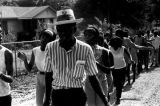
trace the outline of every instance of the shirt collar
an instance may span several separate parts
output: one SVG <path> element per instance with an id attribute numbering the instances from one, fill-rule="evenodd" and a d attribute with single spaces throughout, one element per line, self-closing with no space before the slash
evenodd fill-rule
<path id="1" fill-rule="evenodd" d="M 68 53 L 72 51 L 76 48 L 77 44 L 77 42 L 78 42 L 76 37 L 74 37 L 75 39 L 75 43 L 71 48 L 70 50 L 66 51 L 64 48 L 60 46 L 60 43 L 58 39 L 58 43 L 59 47 L 63 49 Z"/>

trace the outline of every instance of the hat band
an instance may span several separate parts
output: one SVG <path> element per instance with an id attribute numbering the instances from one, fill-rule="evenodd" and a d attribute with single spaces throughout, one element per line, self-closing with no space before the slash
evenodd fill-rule
<path id="1" fill-rule="evenodd" d="M 76 18 L 71 15 L 62 15 L 57 17 L 57 21 L 61 21 L 72 20 L 76 20 L 74 19 Z"/>

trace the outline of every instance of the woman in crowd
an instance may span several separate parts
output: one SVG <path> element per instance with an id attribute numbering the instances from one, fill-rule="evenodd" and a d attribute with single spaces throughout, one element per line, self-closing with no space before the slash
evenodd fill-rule
<path id="1" fill-rule="evenodd" d="M 93 25 L 91 25 L 87 27 L 84 31 L 84 35 L 86 43 L 87 43 L 92 47 L 94 54 L 95 57 L 97 62 L 98 71 L 99 71 L 97 76 L 105 93 L 106 97 L 108 96 L 108 84 L 106 76 L 106 74 L 109 75 L 111 75 L 111 71 L 113 68 L 113 56 L 111 52 L 107 49 L 103 47 L 98 45 L 100 36 L 98 29 Z M 87 96 L 87 106 L 104 106 L 103 102 L 102 102 L 98 96 L 92 88 L 88 80 L 86 82 L 85 89 Z M 110 83 L 112 83 L 111 81 Z"/>
<path id="2" fill-rule="evenodd" d="M 24 53 L 19 52 L 18 55 L 19 58 L 24 61 L 25 68 L 30 72 L 32 69 L 34 64 L 36 64 L 37 69 L 39 70 L 37 74 L 37 78 L 36 91 L 36 102 L 37 106 L 43 106 L 43 102 L 45 93 L 45 74 L 44 70 L 45 58 L 44 59 L 45 55 L 45 48 L 47 43 L 52 41 L 56 39 L 56 35 L 51 31 L 47 29 L 45 29 L 41 31 L 40 36 L 41 45 L 32 49 L 32 52 L 30 61 L 28 64 L 27 57 Z"/>
<path id="3" fill-rule="evenodd" d="M 2 35 L 1 31 L 2 31 L 0 28 L 0 105 L 3 106 L 11 106 L 12 102 L 11 89 L 10 85 L 13 81 L 13 56 L 12 51 L 5 47 L 1 45 L 2 39 Z"/>
<path id="4" fill-rule="evenodd" d="M 129 59 L 129 63 L 131 63 L 132 59 L 130 56 L 129 52 L 127 50 L 123 45 L 122 47 L 123 42 L 122 39 L 116 36 L 114 37 L 110 40 L 109 46 L 110 45 L 109 49 L 110 49 L 113 55 L 114 59 L 114 70 L 112 71 L 114 83 L 114 85 L 116 88 L 116 103 L 115 103 L 116 105 L 120 104 L 120 100 L 121 96 L 124 83 L 125 79 L 126 71 L 126 63 L 124 57 L 125 52 L 127 56 L 128 54 Z"/>
<path id="5" fill-rule="evenodd" d="M 108 99 L 110 99 L 110 96 L 113 92 L 113 80 L 112 71 L 109 71 L 111 72 L 106 74 L 108 85 Z M 109 46 L 108 43 L 104 37 L 104 36 L 105 35 L 101 34 L 98 39 L 98 44 L 97 42 L 98 45 L 106 48 L 107 50 Z M 107 65 L 110 65 L 110 63 L 109 59 L 108 62 L 109 64 Z M 101 33 L 102 33 L 102 32 L 101 31 Z"/>
<path id="6" fill-rule="evenodd" d="M 155 60 L 155 65 L 153 66 L 158 67 L 159 65 L 159 51 L 160 41 L 160 37 L 158 32 L 156 30 L 154 33 L 154 36 L 151 37 L 152 45 L 153 45 L 155 49 L 153 53 L 152 63 L 154 63 Z"/>

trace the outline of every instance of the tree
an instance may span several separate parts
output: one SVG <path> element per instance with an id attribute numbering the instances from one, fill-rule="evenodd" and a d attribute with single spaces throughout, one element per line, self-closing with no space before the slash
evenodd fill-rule
<path id="1" fill-rule="evenodd" d="M 18 5 L 15 1 L 11 0 L 13 1 L 4 0 L 1 0 L 0 3 L 0 5 L 7 6 L 18 6 Z"/>
<path id="2" fill-rule="evenodd" d="M 20 6 L 29 7 L 37 5 L 35 4 L 35 0 L 20 0 L 16 2 L 18 3 L 17 4 Z"/>
<path id="3" fill-rule="evenodd" d="M 68 6 L 72 8 L 73 6 L 72 2 L 71 2 L 68 0 L 46 0 L 45 4 L 43 5 L 49 5 L 56 10 L 62 9 L 60 8 L 63 6 Z"/>
<path id="4" fill-rule="evenodd" d="M 133 0 L 130 2 L 129 2 L 126 0 L 78 0 L 74 7 L 74 9 L 76 12 L 78 17 L 82 17 L 86 19 L 89 18 L 97 17 L 101 20 L 104 20 L 102 19 L 106 18 L 108 22 L 113 23 L 119 23 L 128 27 L 137 28 L 141 26 L 143 26 L 143 20 L 145 19 L 144 15 L 144 11 L 147 4 L 146 4 L 145 0 Z"/>
<path id="5" fill-rule="evenodd" d="M 152 3 L 152 13 L 153 17 L 157 20 L 160 20 L 160 12 L 159 14 L 160 8 L 160 0 L 153 0 Z"/>

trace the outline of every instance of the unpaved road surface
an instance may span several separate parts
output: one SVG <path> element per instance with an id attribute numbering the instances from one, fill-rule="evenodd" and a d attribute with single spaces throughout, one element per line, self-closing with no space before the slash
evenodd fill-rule
<path id="1" fill-rule="evenodd" d="M 36 89 L 35 91 L 36 85 L 36 73 L 30 73 L 27 75 L 23 75 L 16 78 L 15 78 L 13 83 L 11 84 L 12 88 L 12 93 L 11 91 L 12 95 L 12 106 L 36 106 L 35 103 L 35 93 Z"/>
<path id="2" fill-rule="evenodd" d="M 118 106 L 160 106 L 160 68 L 154 68 L 156 69 L 152 69 L 148 72 L 141 73 L 138 78 L 137 78 L 135 83 L 130 86 L 125 87 L 123 93 L 122 92 L 122 97 L 121 104 Z"/>
<path id="3" fill-rule="evenodd" d="M 125 86 L 122 95 L 121 102 L 119 106 L 160 106 L 160 68 L 157 68 L 153 69 L 149 70 L 151 71 L 141 73 L 133 84 L 129 86 Z M 35 103 L 35 91 L 36 75 L 34 74 L 29 74 L 29 75 L 21 77 L 21 80 L 17 79 L 16 80 L 14 83 L 18 85 L 14 85 L 12 94 L 13 98 L 13 105 L 11 106 L 36 106 Z M 114 96 L 112 96 L 112 100 L 111 101 L 112 105 L 114 105 Z"/>

